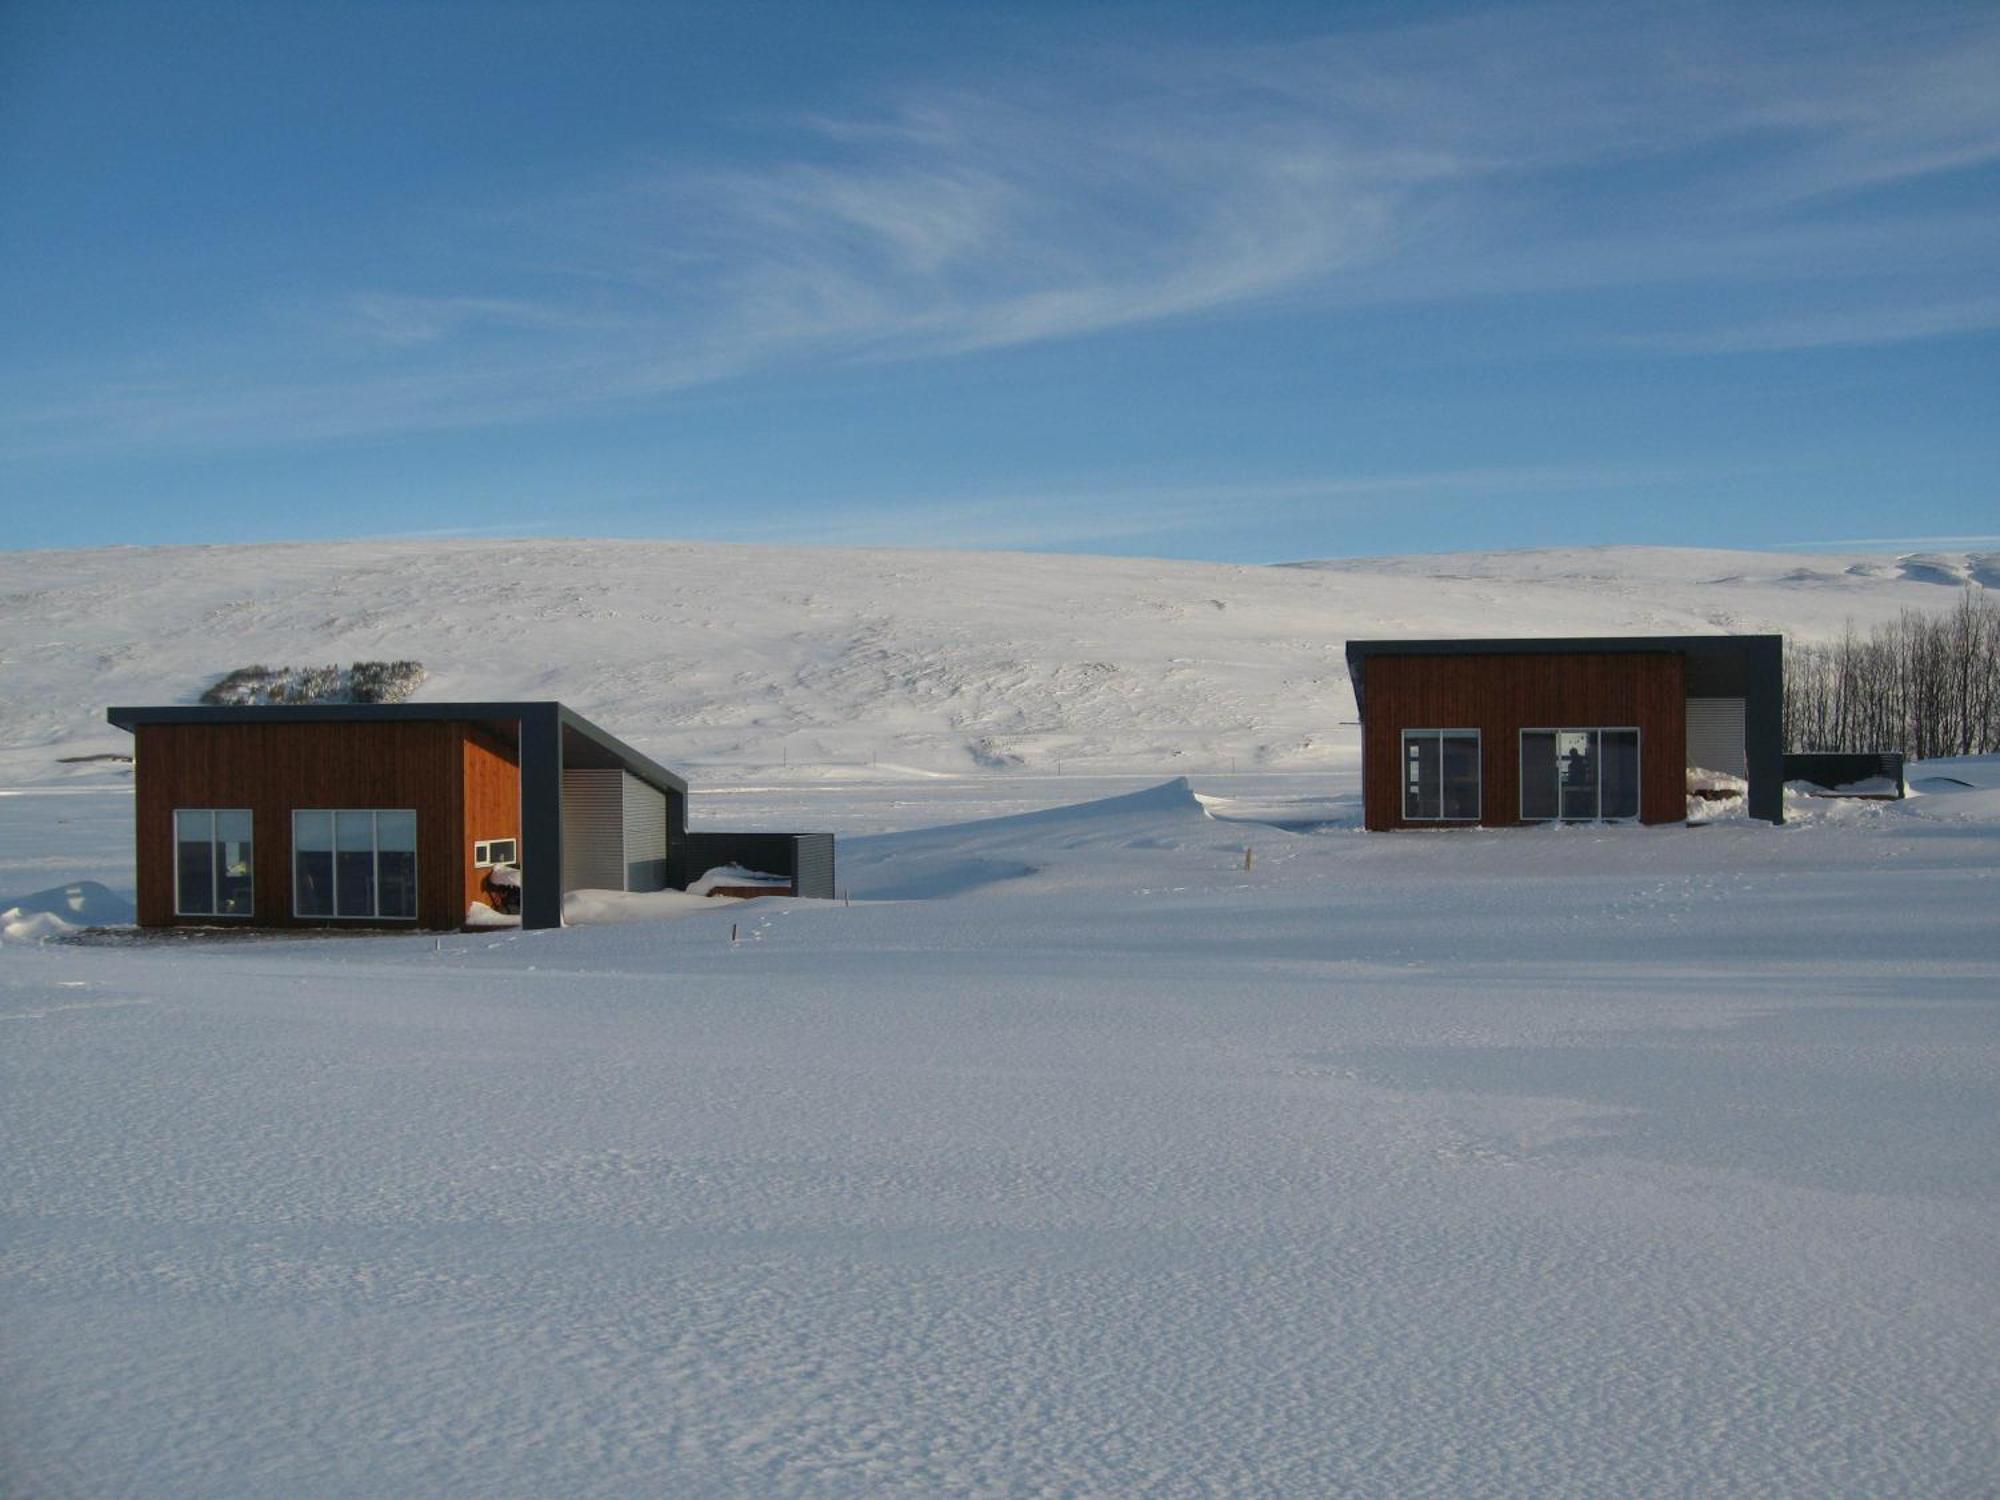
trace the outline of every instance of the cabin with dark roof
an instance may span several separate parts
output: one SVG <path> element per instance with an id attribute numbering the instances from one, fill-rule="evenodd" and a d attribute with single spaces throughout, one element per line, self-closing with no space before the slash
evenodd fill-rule
<path id="1" fill-rule="evenodd" d="M 787 894 L 832 897 L 834 890 L 832 835 L 688 833 L 687 782 L 558 702 L 114 707 L 106 717 L 134 735 L 138 920 L 142 926 L 202 925 L 459 928 L 477 902 L 499 909 L 517 901 L 522 927 L 560 927 L 564 892 L 582 888 L 647 891 L 687 885 L 713 866 L 738 863 L 788 878 Z"/>
<path id="2" fill-rule="evenodd" d="M 1748 814 L 1774 823 L 1783 822 L 1782 637 L 1774 635 L 1353 641 L 1345 650 L 1361 723 L 1364 824 L 1371 830 L 1590 821 L 1659 824 L 1686 820 L 1690 769 L 1744 782 Z"/>

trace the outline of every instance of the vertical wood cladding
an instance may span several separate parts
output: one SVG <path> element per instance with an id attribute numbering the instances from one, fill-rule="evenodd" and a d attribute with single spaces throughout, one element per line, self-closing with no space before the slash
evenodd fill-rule
<path id="1" fill-rule="evenodd" d="M 1371 656 L 1364 667 L 1364 824 L 1372 830 L 1450 825 L 1405 822 L 1401 815 L 1401 736 L 1403 729 L 1478 729 L 1481 737 L 1482 824 L 1490 827 L 1519 824 L 1519 731 L 1524 728 L 1640 727 L 1641 822 L 1675 822 L 1685 817 L 1685 678 L 1683 657 L 1673 652 Z"/>
<path id="2" fill-rule="evenodd" d="M 492 894 L 484 887 L 488 871 L 474 867 L 473 844 L 492 839 L 521 839 L 519 756 L 515 746 L 475 724 L 455 726 L 462 731 L 463 813 L 458 845 L 464 884 L 459 915 L 475 900 L 492 904 Z M 531 856 L 529 850 L 518 848 L 523 861 Z"/>
<path id="3" fill-rule="evenodd" d="M 464 791 L 473 743 L 468 726 L 449 722 L 144 724 L 135 730 L 138 905 L 141 925 L 158 926 L 184 921 L 173 914 L 173 813 L 176 808 L 250 808 L 254 821 L 254 911 L 249 926 L 362 926 L 354 920 L 300 919 L 292 915 L 291 870 L 292 811 L 300 808 L 415 809 L 418 828 L 418 927 L 455 928 L 463 922 L 469 847 L 465 837 Z M 481 785 L 501 779 L 501 772 L 482 765 Z"/>

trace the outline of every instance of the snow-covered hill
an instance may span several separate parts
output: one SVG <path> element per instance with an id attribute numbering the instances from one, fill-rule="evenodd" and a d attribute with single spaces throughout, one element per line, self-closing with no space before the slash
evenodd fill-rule
<path id="1" fill-rule="evenodd" d="M 1306 768 L 1343 763 L 1355 746 L 1342 647 L 1353 636 L 1777 630 L 1818 638 L 1915 608 L 1947 606 L 1958 588 L 2000 584 L 2000 554 L 1924 554 L 1896 558 L 1623 548 L 1448 554 L 1265 567 L 1032 554 L 791 549 L 640 541 L 443 541 L 0 553 L 0 779 L 13 785 L 110 776 L 105 764 L 60 759 L 130 748 L 101 718 L 106 704 L 191 701 L 220 674 L 236 667 L 415 658 L 430 672 L 421 699 L 562 698 L 666 762 L 691 768 L 788 766 L 795 777 L 868 768 L 879 775 L 1053 766 L 1144 774 L 1184 769 Z"/>

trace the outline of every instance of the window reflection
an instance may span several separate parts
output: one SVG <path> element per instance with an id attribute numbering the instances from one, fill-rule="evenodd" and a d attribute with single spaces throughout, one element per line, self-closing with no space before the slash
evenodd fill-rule
<path id="1" fill-rule="evenodd" d="M 294 911 L 298 916 L 409 919 L 418 917 L 417 866 L 417 819 L 413 810 L 297 810 L 293 816 L 293 869 Z"/>
<path id="2" fill-rule="evenodd" d="M 1520 817 L 1525 821 L 1586 821 L 1632 819 L 1640 815 L 1639 732 L 1636 728 L 1600 729 L 1524 729 L 1520 735 Z"/>
<path id="3" fill-rule="evenodd" d="M 174 862 L 176 916 L 248 916 L 253 913 L 254 895 L 253 819 L 249 809 L 178 809 L 174 815 L 175 845 Z"/>
<path id="4" fill-rule="evenodd" d="M 1423 730 L 1403 730 L 1403 818 L 1408 821 L 1477 821 L 1480 816 L 1480 742 L 1477 730 Z"/>

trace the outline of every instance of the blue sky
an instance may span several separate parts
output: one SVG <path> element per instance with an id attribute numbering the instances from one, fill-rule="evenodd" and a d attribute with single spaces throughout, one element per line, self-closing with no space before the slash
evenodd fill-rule
<path id="1" fill-rule="evenodd" d="M 0 18 L 0 545 L 17 547 L 407 535 L 614 535 L 815 543 L 1017 547 L 1254 561 L 1403 551 L 1631 542 L 1695 545 L 2000 546 L 2000 14 L 1993 5 L 665 4 L 8 4 Z"/>

